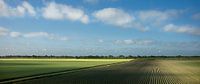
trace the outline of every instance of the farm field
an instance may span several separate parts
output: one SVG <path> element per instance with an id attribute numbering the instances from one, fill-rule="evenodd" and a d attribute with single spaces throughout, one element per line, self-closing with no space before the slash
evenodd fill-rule
<path id="1" fill-rule="evenodd" d="M 12 83 L 23 84 L 78 84 L 200 84 L 200 59 L 163 59 L 155 58 L 151 59 L 147 58 L 140 59 L 1 59 L 0 72 L 0 76 L 1 80 L 9 79 L 13 78 L 20 77 L 24 78 L 34 76 L 32 77 L 45 73 L 46 76 L 35 78 L 26 79 L 26 80 L 15 81 Z M 58 73 L 63 71 L 68 72 L 67 70 L 71 70 L 76 72 L 56 74 L 58 75 L 50 75 L 54 72 Z M 98 67 L 94 67 L 85 69 L 84 70 L 76 71 L 76 69 L 87 67 L 91 66 L 98 66 Z M 111 65 L 111 63 L 115 63 Z M 104 65 L 100 66 L 97 65 Z M 8 82 L 11 83 L 13 82 Z"/>
<path id="2" fill-rule="evenodd" d="M 200 60 L 171 60 L 165 59 L 167 60 L 155 59 L 139 59 L 122 64 L 118 64 L 110 66 L 102 67 L 98 67 L 88 70 L 72 73 L 65 74 L 49 77 L 40 78 L 36 79 L 18 82 L 16 83 L 29 84 L 50 84 L 48 83 L 56 84 L 54 83 L 60 84 L 64 84 L 62 83 L 69 84 L 200 84 Z"/>
<path id="3" fill-rule="evenodd" d="M 0 81 L 1 81 L 23 77 L 35 75 L 47 73 L 63 71 L 68 70 L 70 70 L 82 68 L 95 66 L 108 64 L 120 62 L 132 60 L 130 59 L 29 59 L 18 58 L 14 59 L 0 59 Z"/>

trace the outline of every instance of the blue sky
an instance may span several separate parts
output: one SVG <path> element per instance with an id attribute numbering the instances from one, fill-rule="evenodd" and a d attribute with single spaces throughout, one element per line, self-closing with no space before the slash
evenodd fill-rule
<path id="1" fill-rule="evenodd" d="M 198 8 L 200 4 L 200 0 L 14 0 L 0 0 L 0 55 L 200 55 L 200 23 L 199 25 L 200 17 L 200 9 Z"/>

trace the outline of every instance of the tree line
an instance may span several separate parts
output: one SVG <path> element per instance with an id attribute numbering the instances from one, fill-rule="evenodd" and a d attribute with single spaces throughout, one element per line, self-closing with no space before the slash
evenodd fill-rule
<path id="1" fill-rule="evenodd" d="M 183 56 L 179 55 L 175 56 L 151 56 L 153 55 L 149 56 L 143 56 L 137 55 L 139 56 L 127 55 L 129 56 L 124 55 L 120 55 L 116 56 L 112 55 L 104 56 L 95 55 L 83 56 L 60 56 L 48 55 L 42 56 L 34 55 L 28 56 L 14 55 L 8 55 L 6 56 L 0 56 L 0 58 L 69 58 L 84 59 L 91 59 L 89 58 L 94 59 L 100 59 L 98 58 L 105 59 L 123 59 L 138 58 L 200 58 L 200 56 Z"/>

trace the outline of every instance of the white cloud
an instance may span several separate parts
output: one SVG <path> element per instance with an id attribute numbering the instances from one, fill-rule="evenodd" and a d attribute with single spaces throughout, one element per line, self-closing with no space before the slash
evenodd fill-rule
<path id="1" fill-rule="evenodd" d="M 58 4 L 54 2 L 51 2 L 47 4 L 47 6 L 42 9 L 43 11 L 43 17 L 47 19 L 57 20 L 68 19 L 66 20 L 77 21 L 81 21 L 81 22 L 86 24 L 87 22 L 88 24 L 89 20 L 88 15 L 85 14 L 83 10 L 76 8 L 75 8 L 71 6 L 62 4 Z"/>
<path id="2" fill-rule="evenodd" d="M 162 11 L 158 10 L 148 10 L 136 11 L 132 13 L 132 14 L 125 11 L 121 9 L 115 8 L 105 8 L 94 12 L 93 15 L 96 19 L 104 23 L 113 25 L 121 27 L 135 28 L 140 30 L 145 31 L 149 29 L 149 25 L 150 26 L 153 24 L 158 24 L 168 20 L 172 19 L 183 11 L 179 10 L 172 10 L 174 9 Z"/>
<path id="3" fill-rule="evenodd" d="M 28 2 L 25 1 L 21 4 L 23 5 L 19 5 L 15 7 L 12 7 L 5 3 L 4 0 L 0 0 L 0 17 L 4 17 L 15 16 L 24 16 L 26 14 L 30 14 L 31 16 L 35 16 L 36 13 L 34 9 Z"/>
<path id="4" fill-rule="evenodd" d="M 21 33 L 19 32 L 10 32 L 10 36 L 14 38 L 22 36 L 21 35 Z"/>
<path id="5" fill-rule="evenodd" d="M 8 34 L 9 30 L 5 28 L 0 26 L 0 36 L 6 36 Z"/>
<path id="6" fill-rule="evenodd" d="M 167 10 L 163 11 L 155 10 L 144 10 L 142 11 L 138 11 L 137 10 L 136 15 L 138 19 L 139 20 L 145 23 L 147 22 L 151 22 L 149 23 L 153 24 L 151 23 L 158 24 L 164 21 L 171 19 L 181 13 L 181 11 L 175 10 Z"/>
<path id="7" fill-rule="evenodd" d="M 131 24 L 134 20 L 134 17 L 124 11 L 120 9 L 114 8 L 104 8 L 104 9 L 94 12 L 93 15 L 96 19 L 107 24 L 109 24 L 122 27 L 126 27 Z"/>
<path id="8" fill-rule="evenodd" d="M 81 22 L 86 24 L 89 23 L 89 17 L 86 15 L 84 15 L 80 20 Z"/>
<path id="9" fill-rule="evenodd" d="M 24 8 L 25 10 L 26 8 L 26 10 L 31 16 L 35 16 L 36 14 L 34 7 L 27 2 L 25 0 L 22 5 Z"/>
<path id="10" fill-rule="evenodd" d="M 67 41 L 68 39 L 68 37 L 64 36 L 60 36 L 53 34 L 45 32 L 30 32 L 22 35 L 24 36 L 22 37 L 29 38 L 46 38 L 52 40 L 56 40 Z"/>
<path id="11" fill-rule="evenodd" d="M 136 11 L 132 13 L 133 14 L 124 11 L 124 10 L 116 8 L 105 8 L 94 12 L 93 15 L 97 20 L 102 22 L 106 24 L 109 24 L 124 28 L 135 28 L 142 31 L 146 31 L 150 29 L 150 28 L 157 27 L 161 24 L 159 23 L 164 23 L 164 25 L 167 21 L 172 19 L 177 16 L 183 12 L 182 10 L 172 10 L 174 9 L 162 11 L 158 10 L 148 10 Z"/>
<path id="12" fill-rule="evenodd" d="M 181 33 L 185 33 L 195 35 L 200 35 L 200 29 L 198 28 L 196 28 L 192 26 L 187 25 L 179 26 L 173 24 L 169 24 L 164 26 L 164 31 L 169 32 L 174 32 Z"/>
<path id="13" fill-rule="evenodd" d="M 0 0 L 0 16 L 6 16 L 4 17 L 13 16 L 22 16 L 24 13 L 24 8 L 20 7 L 22 6 L 15 8 L 13 8 L 7 5 L 4 1 L 5 0 Z"/>
<path id="14" fill-rule="evenodd" d="M 126 40 L 116 40 L 115 42 L 116 44 L 120 44 L 133 45 L 149 45 L 153 43 L 153 41 L 151 40 L 140 40 L 134 39 L 136 40 L 128 39 Z"/>
<path id="15" fill-rule="evenodd" d="M 193 15 L 192 18 L 196 20 L 200 20 L 200 13 L 197 13 Z"/>
<path id="16" fill-rule="evenodd" d="M 22 35 L 27 38 L 38 37 L 48 37 L 50 35 L 46 32 L 32 32 Z"/>
<path id="17" fill-rule="evenodd" d="M 48 7 L 43 8 L 43 17 L 47 19 L 54 19 L 52 20 L 59 19 L 63 19 L 64 18 L 64 14 L 60 13 L 61 11 L 56 5 L 56 3 L 52 3 L 54 2 L 50 3 L 46 6 Z"/>
<path id="18" fill-rule="evenodd" d="M 8 36 L 14 38 L 22 37 L 25 38 L 46 38 L 52 40 L 56 40 L 67 41 L 69 38 L 66 36 L 61 36 L 54 34 L 46 32 L 31 32 L 25 33 L 13 31 L 11 31 L 6 28 L 0 26 L 0 36 Z"/>
<path id="19" fill-rule="evenodd" d="M 122 41 L 126 44 L 133 44 L 135 42 L 132 40 L 124 40 Z"/>

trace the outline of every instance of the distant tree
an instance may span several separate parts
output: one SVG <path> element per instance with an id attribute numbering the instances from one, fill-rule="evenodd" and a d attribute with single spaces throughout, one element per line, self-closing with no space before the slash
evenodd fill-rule
<path id="1" fill-rule="evenodd" d="M 114 56 L 113 55 L 109 55 L 108 58 L 114 58 Z"/>
<path id="2" fill-rule="evenodd" d="M 125 56 L 123 55 L 119 55 L 119 58 L 125 58 Z"/>

